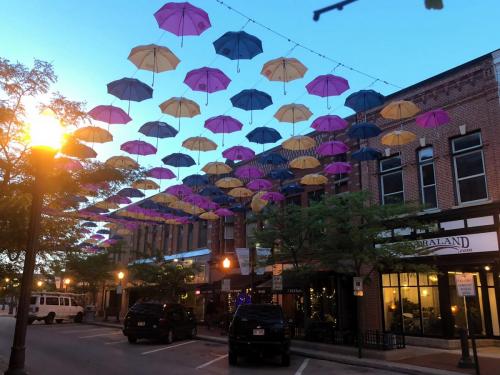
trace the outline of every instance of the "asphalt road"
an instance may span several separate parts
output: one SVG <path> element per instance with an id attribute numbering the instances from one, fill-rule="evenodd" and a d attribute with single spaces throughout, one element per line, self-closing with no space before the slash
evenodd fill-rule
<path id="1" fill-rule="evenodd" d="M 309 375 L 330 374 L 353 375 L 364 374 L 395 375 L 395 373 L 345 365 L 332 362 L 306 358 L 292 355 L 290 368 L 280 367 L 278 359 L 265 361 L 255 360 L 241 360 L 238 367 L 228 367 L 226 345 L 196 340 L 176 341 L 169 345 L 145 341 L 140 341 L 134 345 L 129 344 L 119 329 L 67 323 L 48 326 L 43 324 L 36 323 L 28 328 L 27 361 L 27 369 L 31 375 L 60 374 L 83 375 L 118 374 L 116 375 L 157 374 L 181 375 L 190 374 L 238 374 Z M 14 319 L 10 317 L 0 316 L 0 359 L 8 361 L 14 328 Z M 2 374 L 4 369 L 0 368 Z"/>

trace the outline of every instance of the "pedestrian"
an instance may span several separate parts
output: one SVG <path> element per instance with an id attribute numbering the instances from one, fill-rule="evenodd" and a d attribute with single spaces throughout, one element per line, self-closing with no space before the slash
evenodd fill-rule
<path id="1" fill-rule="evenodd" d="M 212 329 L 211 328 L 211 324 L 212 324 L 217 311 L 216 310 L 216 306 L 214 301 L 211 297 L 207 304 L 205 310 L 205 322 L 208 330 Z"/>

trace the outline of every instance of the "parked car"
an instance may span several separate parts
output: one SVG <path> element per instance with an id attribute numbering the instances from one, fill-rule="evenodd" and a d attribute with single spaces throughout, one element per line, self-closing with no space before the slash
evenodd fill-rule
<path id="1" fill-rule="evenodd" d="M 76 323 L 81 323 L 83 319 L 83 313 L 84 309 L 78 301 L 79 295 L 71 293 L 33 293 L 30 299 L 30 307 L 28 320 L 28 324 L 32 324 L 35 321 L 43 321 L 47 324 L 51 324 L 54 322 L 61 323 L 65 320 L 72 320 Z"/>
<path id="2" fill-rule="evenodd" d="M 281 355 L 281 365 L 286 366 L 290 366 L 290 332 L 288 324 L 285 320 L 281 306 L 269 304 L 252 304 L 248 305 L 240 305 L 237 309 L 229 328 L 229 350 L 228 359 L 230 365 L 237 365 L 238 356 L 251 354 L 270 355 Z"/>
<path id="3" fill-rule="evenodd" d="M 181 305 L 171 303 L 167 304 L 152 302 L 145 303 L 137 303 L 130 308 L 125 318 L 123 332 L 128 339 L 129 343 L 135 343 L 139 339 L 155 339 L 160 340 L 166 343 L 170 343 L 178 339 L 191 338 L 197 335 L 196 320 L 194 315 Z"/>

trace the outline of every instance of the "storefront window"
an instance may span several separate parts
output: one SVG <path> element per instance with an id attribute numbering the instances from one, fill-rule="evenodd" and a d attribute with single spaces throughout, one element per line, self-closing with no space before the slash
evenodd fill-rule
<path id="1" fill-rule="evenodd" d="M 488 295 L 491 312 L 492 322 L 492 327 L 493 335 L 500 336 L 500 329 L 499 325 L 498 312 L 497 303 L 494 284 L 494 276 L 493 272 L 486 272 L 486 276 L 488 291 Z"/>

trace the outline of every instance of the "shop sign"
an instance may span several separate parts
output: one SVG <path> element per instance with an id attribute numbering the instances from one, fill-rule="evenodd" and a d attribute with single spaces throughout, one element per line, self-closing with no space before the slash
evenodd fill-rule
<path id="1" fill-rule="evenodd" d="M 488 232 L 484 233 L 461 235 L 452 236 L 418 240 L 417 245 L 418 250 L 424 252 L 423 256 L 448 255 L 467 254 L 472 253 L 498 251 L 499 250 L 497 234 L 496 232 Z"/>
<path id="2" fill-rule="evenodd" d="M 271 250 L 270 248 L 266 248 L 256 247 L 256 266 L 255 273 L 258 275 L 263 275 L 265 272 L 265 268 L 267 264 L 268 260 L 271 255 Z"/>
<path id="3" fill-rule="evenodd" d="M 250 253 L 249 248 L 236 248 L 235 251 L 236 252 L 240 268 L 241 275 L 249 275 L 250 273 Z"/>
<path id="4" fill-rule="evenodd" d="M 224 292 L 230 292 L 231 290 L 231 286 L 230 284 L 231 280 L 229 279 L 223 279 L 221 285 L 221 291 Z"/>
<path id="5" fill-rule="evenodd" d="M 465 273 L 463 274 L 455 274 L 455 279 L 457 291 L 458 296 L 461 297 L 476 296 L 475 288 L 474 277 L 472 273 Z"/>
<path id="6" fill-rule="evenodd" d="M 280 291 L 283 290 L 283 276 L 281 275 L 273 275 L 272 282 L 272 289 Z"/>
<path id="7" fill-rule="evenodd" d="M 363 278 L 361 277 L 353 277 L 353 286 L 354 296 L 358 296 L 359 297 L 363 296 Z"/>

